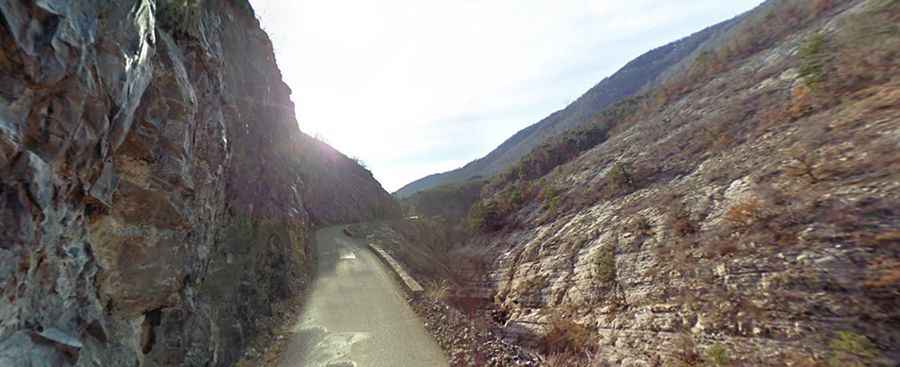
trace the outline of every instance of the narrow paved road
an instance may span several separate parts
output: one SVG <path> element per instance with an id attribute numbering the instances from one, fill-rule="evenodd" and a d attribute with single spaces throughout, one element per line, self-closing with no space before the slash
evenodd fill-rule
<path id="1" fill-rule="evenodd" d="M 403 291 L 382 262 L 362 243 L 344 235 L 341 227 L 330 227 L 316 232 L 316 248 L 318 259 L 316 277 L 295 330 L 279 362 L 279 367 L 416 367 L 447 366 L 447 361 L 442 351 L 425 329 L 420 320 L 402 296 Z"/>

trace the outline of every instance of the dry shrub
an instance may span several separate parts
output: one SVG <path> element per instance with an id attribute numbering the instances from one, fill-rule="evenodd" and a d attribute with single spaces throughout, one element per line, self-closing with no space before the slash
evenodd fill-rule
<path id="1" fill-rule="evenodd" d="M 757 127 L 757 131 L 764 131 L 770 128 L 778 126 L 784 123 L 792 121 L 792 115 L 789 102 L 784 102 L 784 99 L 770 100 L 763 106 L 758 114 L 759 123 Z"/>
<path id="2" fill-rule="evenodd" d="M 721 124 L 711 128 L 704 127 L 702 130 L 703 143 L 708 147 L 706 151 L 715 152 L 720 152 L 735 144 L 735 139 L 727 129 L 725 124 Z"/>
<path id="3" fill-rule="evenodd" d="M 571 367 L 580 366 L 583 362 L 576 356 L 569 354 L 555 354 L 545 357 L 541 366 L 548 367 Z"/>
<path id="4" fill-rule="evenodd" d="M 814 16 L 821 14 L 833 8 L 834 6 L 834 0 L 814 0 L 810 2 L 811 11 Z"/>
<path id="5" fill-rule="evenodd" d="M 699 229 L 697 224 L 689 210 L 687 210 L 683 204 L 677 203 L 673 205 L 666 218 L 666 224 L 675 234 L 681 237 L 685 237 L 697 233 Z"/>
<path id="6" fill-rule="evenodd" d="M 864 287 L 871 289 L 897 287 L 900 283 L 900 260 L 882 258 L 870 267 L 870 271 L 868 279 L 864 282 Z"/>
<path id="7" fill-rule="evenodd" d="M 844 27 L 836 36 L 836 50 L 835 61 L 829 70 L 829 90 L 846 93 L 861 89 L 867 86 L 885 81 L 896 75 L 898 66 L 897 59 L 900 48 L 900 28 L 897 21 L 900 17 L 900 1 L 886 0 L 879 2 L 873 2 L 873 6 L 868 10 L 852 16 L 845 20 Z"/>
<path id="8" fill-rule="evenodd" d="M 653 225 L 647 217 L 642 215 L 638 215 L 630 222 L 630 226 L 629 230 L 641 237 L 652 237 L 654 234 L 654 230 Z"/>
<path id="9" fill-rule="evenodd" d="M 887 244 L 894 243 L 892 244 L 900 243 L 900 230 L 889 230 L 880 233 L 874 236 L 874 242 L 877 244 Z"/>
<path id="10" fill-rule="evenodd" d="M 698 353 L 695 341 L 690 335 L 685 334 L 678 337 L 674 342 L 674 353 L 673 357 L 675 358 L 674 365 L 679 366 L 698 366 L 702 364 L 703 360 L 700 354 Z"/>
<path id="11" fill-rule="evenodd" d="M 728 209 L 724 215 L 724 219 L 735 227 L 742 229 L 746 229 L 763 220 L 767 217 L 764 204 L 761 200 L 755 197 L 748 197 L 737 203 Z"/>
<path id="12" fill-rule="evenodd" d="M 540 341 L 540 349 L 547 355 L 580 355 L 592 352 L 596 349 L 597 339 L 596 333 L 584 325 L 575 322 L 559 314 L 555 314 L 550 317 L 545 332 Z"/>
<path id="13" fill-rule="evenodd" d="M 828 0 L 817 0 L 810 2 L 798 2 L 784 1 L 776 4 L 764 13 L 749 17 L 736 26 L 734 34 L 727 43 L 715 49 L 701 53 L 683 73 L 664 82 L 656 91 L 653 99 L 656 103 L 656 108 L 680 97 L 732 67 L 743 59 L 768 48 L 820 14 L 832 8 L 833 4 Z"/>
<path id="14" fill-rule="evenodd" d="M 789 352 L 782 355 L 780 359 L 785 362 L 786 365 L 794 367 L 825 367 L 826 365 L 822 362 L 816 359 L 812 356 L 802 354 L 795 352 Z"/>
<path id="15" fill-rule="evenodd" d="M 788 116 L 792 119 L 796 120 L 812 113 L 815 109 L 815 101 L 811 87 L 805 84 L 800 84 L 792 89 L 790 106 L 788 108 Z"/>
<path id="16" fill-rule="evenodd" d="M 450 287 L 449 283 L 445 279 L 440 281 L 433 281 L 428 284 L 425 288 L 425 296 L 429 299 L 435 302 L 438 302 L 446 300 L 449 294 Z"/>
<path id="17" fill-rule="evenodd" d="M 815 163 L 813 159 L 813 154 L 804 148 L 796 148 L 789 151 L 788 154 L 793 162 L 790 165 L 786 166 L 785 173 L 788 175 L 795 177 L 804 177 L 809 180 L 810 185 L 819 183 L 822 179 L 821 175 L 817 171 Z"/>
<path id="18" fill-rule="evenodd" d="M 569 353 L 567 354 L 554 354 L 544 358 L 541 365 L 544 367 L 605 367 L 609 365 L 598 357 L 589 355 L 590 354 L 578 355 Z"/>

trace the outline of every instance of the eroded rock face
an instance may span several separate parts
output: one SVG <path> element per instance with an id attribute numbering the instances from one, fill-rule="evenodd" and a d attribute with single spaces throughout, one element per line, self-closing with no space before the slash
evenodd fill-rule
<path id="1" fill-rule="evenodd" d="M 307 247 L 311 230 L 310 211 L 333 212 L 319 223 L 359 220 L 397 211 L 394 203 L 373 178 L 338 152 L 327 178 L 308 185 L 302 176 L 313 176 L 312 164 L 299 158 L 312 142 L 297 127 L 288 87 L 281 80 L 268 39 L 244 0 L 207 2 L 198 8 L 184 8 L 174 2 L 148 0 L 98 1 L 12 1 L 0 3 L 0 285 L 0 365 L 154 366 L 159 365 L 229 365 L 240 357 L 247 342 L 264 329 L 273 305 L 302 290 L 308 262 Z M 305 196 L 319 191 L 319 185 L 338 192 L 330 202 L 309 203 Z M 331 185 L 328 180 L 359 176 L 351 184 Z M 336 212 L 316 205 L 354 208 Z"/>
<path id="2" fill-rule="evenodd" d="M 862 41 L 871 35 L 861 23 L 883 28 L 889 16 L 896 22 L 900 7 L 882 7 L 875 1 L 847 1 L 799 27 L 777 44 L 743 58 L 694 88 L 628 122 L 603 143 L 560 166 L 533 185 L 547 188 L 504 216 L 502 227 L 471 240 L 469 249 L 491 249 L 492 270 L 480 287 L 492 292 L 495 304 L 507 313 L 509 324 L 523 323 L 539 338 L 555 317 L 578 322 L 597 334 L 590 344 L 600 356 L 615 365 L 642 366 L 729 362 L 723 365 L 837 365 L 895 365 L 900 358 L 898 321 L 897 232 L 900 225 L 897 144 L 900 133 L 900 93 L 896 58 L 866 64 L 878 72 L 855 88 L 834 83 L 822 94 L 833 93 L 842 97 L 809 108 L 799 91 L 807 85 L 797 72 L 798 52 L 820 31 L 832 43 L 834 79 L 842 78 L 847 58 L 881 50 Z M 504 205 L 529 186 L 510 182 L 485 198 Z M 894 32 L 892 38 L 870 43 L 895 50 L 900 41 Z M 627 172 L 626 179 L 612 180 L 617 165 Z"/>

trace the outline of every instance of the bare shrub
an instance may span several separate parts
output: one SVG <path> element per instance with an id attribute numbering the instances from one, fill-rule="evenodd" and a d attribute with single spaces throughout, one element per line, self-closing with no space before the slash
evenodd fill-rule
<path id="1" fill-rule="evenodd" d="M 647 217 L 642 215 L 637 215 L 630 223 L 630 230 L 638 236 L 643 237 L 650 237 L 654 235 L 654 230 L 653 225 Z"/>
<path id="2" fill-rule="evenodd" d="M 540 341 L 540 349 L 547 355 L 560 355 L 573 354 L 577 355 L 591 352 L 595 350 L 597 342 L 597 337 L 595 332 L 583 325 L 575 322 L 558 314 L 553 314 L 549 319 L 545 332 Z"/>
<path id="3" fill-rule="evenodd" d="M 809 85 L 801 84 L 793 88 L 791 92 L 791 101 L 787 111 L 790 118 L 796 120 L 808 115 L 815 111 L 815 101 L 812 89 Z"/>
<path id="4" fill-rule="evenodd" d="M 764 207 L 764 203 L 759 198 L 753 197 L 749 197 L 740 201 L 728 209 L 724 215 L 723 219 L 740 229 L 747 229 L 751 227 L 755 224 L 763 220 L 767 217 Z"/>
<path id="5" fill-rule="evenodd" d="M 666 224 L 677 236 L 684 237 L 697 233 L 699 229 L 697 224 L 690 211 L 680 202 L 674 202 L 666 216 Z"/>
<path id="6" fill-rule="evenodd" d="M 877 2 L 867 11 L 848 17 L 844 28 L 836 37 L 836 61 L 832 72 L 833 80 L 833 89 L 844 91 L 857 89 L 871 83 L 887 80 L 896 74 L 898 49 L 900 49 L 900 27 L 897 22 L 900 17 L 900 1 L 887 1 Z"/>
<path id="7" fill-rule="evenodd" d="M 868 279 L 865 281 L 864 286 L 870 289 L 887 288 L 894 287 L 898 284 L 900 284 L 900 260 L 885 258 L 878 259 L 870 268 Z"/>
<path id="8" fill-rule="evenodd" d="M 689 366 L 699 366 L 702 364 L 703 360 L 700 354 L 698 353 L 695 341 L 690 335 L 684 334 L 674 340 L 674 351 L 675 365 L 688 367 Z"/>
<path id="9" fill-rule="evenodd" d="M 601 359 L 597 355 L 586 354 L 561 353 L 559 354 L 555 354 L 545 357 L 543 360 L 542 366 L 547 367 L 604 367 L 609 366 Z"/>

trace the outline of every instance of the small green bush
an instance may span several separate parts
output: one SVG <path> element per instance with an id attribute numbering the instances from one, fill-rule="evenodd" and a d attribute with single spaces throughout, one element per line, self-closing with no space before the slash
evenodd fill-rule
<path id="1" fill-rule="evenodd" d="M 844 366 L 853 367 L 870 365 L 872 361 L 878 357 L 879 353 L 877 347 L 865 336 L 849 331 L 838 331 L 829 344 L 832 351 L 831 356 L 828 361 L 828 365 L 832 367 Z"/>
<path id="2" fill-rule="evenodd" d="M 594 255 L 592 263 L 592 270 L 595 280 L 602 283 L 607 284 L 616 280 L 616 266 L 614 250 L 614 246 L 607 246 L 602 248 Z"/>
<path id="3" fill-rule="evenodd" d="M 653 236 L 653 225 L 647 217 L 642 215 L 637 215 L 632 221 L 630 230 L 634 232 L 637 236 Z"/>
<path id="4" fill-rule="evenodd" d="M 721 344 L 714 344 L 708 348 L 705 352 L 705 356 L 704 360 L 709 366 L 723 367 L 731 365 L 731 358 L 729 352 L 727 348 Z"/>
<path id="5" fill-rule="evenodd" d="M 825 36 L 821 33 L 817 33 L 806 40 L 800 49 L 798 55 L 800 59 L 799 75 L 808 86 L 813 87 L 824 81 L 826 77 L 825 70 L 826 64 L 828 63 L 826 51 L 827 42 Z"/>
<path id="6" fill-rule="evenodd" d="M 634 186 L 634 181 L 631 172 L 631 168 L 629 164 L 620 162 L 616 162 L 611 168 L 607 176 L 607 187 L 611 194 L 624 193 L 633 190 Z"/>

